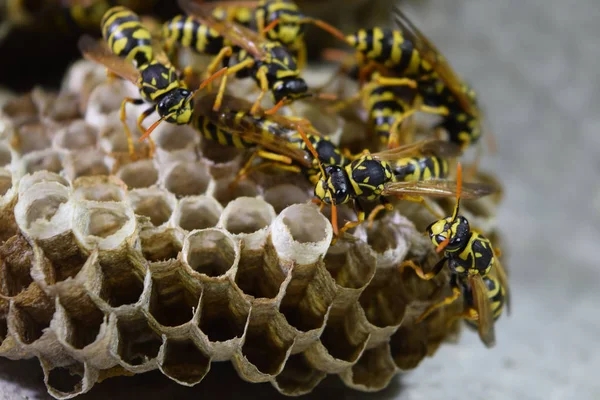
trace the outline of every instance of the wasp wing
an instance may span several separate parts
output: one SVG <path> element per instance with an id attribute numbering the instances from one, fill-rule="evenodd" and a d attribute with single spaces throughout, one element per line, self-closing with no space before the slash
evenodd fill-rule
<path id="1" fill-rule="evenodd" d="M 392 161 L 397 160 L 400 158 L 415 155 L 425 155 L 434 154 L 440 157 L 447 158 L 454 158 L 460 156 L 462 152 L 459 146 L 453 143 L 447 141 L 436 139 L 427 139 L 425 140 L 405 145 L 395 148 L 371 154 L 373 158 L 384 161 Z"/>
<path id="2" fill-rule="evenodd" d="M 394 21 L 405 37 L 412 43 L 423 59 L 429 62 L 434 70 L 440 78 L 453 93 L 463 107 L 467 112 L 475 117 L 479 115 L 479 111 L 473 102 L 467 96 L 463 89 L 463 83 L 446 59 L 436 47 L 408 18 L 400 9 L 397 5 L 394 11 Z"/>
<path id="3" fill-rule="evenodd" d="M 480 338 L 487 347 L 493 347 L 495 343 L 494 321 L 492 313 L 489 299 L 487 295 L 487 287 L 480 274 L 474 274 L 469 276 L 469 282 L 473 298 L 473 304 L 475 305 L 478 316 L 477 325 Z"/>
<path id="4" fill-rule="evenodd" d="M 220 21 L 214 18 L 204 7 L 192 0 L 177 0 L 180 8 L 190 15 L 214 30 L 220 35 L 227 39 L 234 45 L 244 49 L 254 57 L 260 59 L 264 59 L 267 54 L 260 45 L 268 40 L 262 37 L 258 33 L 231 21 Z"/>
<path id="5" fill-rule="evenodd" d="M 386 184 L 382 193 L 383 196 L 393 195 L 400 196 L 404 195 L 413 196 L 442 197 L 455 197 L 457 190 L 457 183 L 454 181 L 432 179 L 434 180 L 414 181 L 409 181 L 391 182 Z M 480 183 L 462 183 L 461 198 L 468 199 L 476 199 L 493 193 L 497 190 L 494 186 Z"/>
<path id="6" fill-rule="evenodd" d="M 505 290 L 505 302 L 507 310 L 507 314 L 510 314 L 511 305 L 510 292 L 507 275 L 506 271 L 500 261 L 498 256 L 496 255 L 494 260 L 495 272 L 500 284 Z"/>
<path id="7" fill-rule="evenodd" d="M 117 56 L 111 52 L 104 42 L 95 39 L 88 35 L 84 35 L 79 39 L 78 44 L 79 49 L 84 57 L 89 60 L 103 65 L 109 70 L 115 74 L 126 80 L 136 83 L 140 77 L 140 73 L 131 62 Z"/>

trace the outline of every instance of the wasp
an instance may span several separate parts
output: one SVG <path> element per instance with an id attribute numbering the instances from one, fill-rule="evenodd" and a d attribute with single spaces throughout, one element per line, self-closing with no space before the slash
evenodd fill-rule
<path id="1" fill-rule="evenodd" d="M 237 63 L 229 68 L 227 74 L 223 77 L 215 103 L 215 110 L 219 109 L 224 92 L 228 76 L 234 74 L 239 78 L 252 77 L 260 87 L 260 93 L 251 109 L 252 114 L 257 114 L 261 102 L 267 92 L 271 91 L 274 102 L 278 105 L 270 112 L 274 112 L 284 103 L 311 96 L 306 83 L 300 76 L 299 69 L 295 60 L 286 47 L 279 43 L 270 41 L 257 33 L 241 25 L 225 20 L 221 21 L 217 20 L 192 0 L 178 0 L 178 4 L 189 15 L 216 32 L 226 40 L 227 44 L 218 54 L 208 68 L 208 74 L 213 73 L 224 60 L 232 56 L 235 48 L 236 52 Z"/>
<path id="2" fill-rule="evenodd" d="M 312 24 L 344 41 L 344 35 L 337 29 L 331 25 L 321 20 L 309 17 L 303 14 L 295 2 L 290 0 L 259 0 L 257 1 L 225 1 L 209 3 L 202 6 L 206 11 L 214 8 L 212 15 L 221 20 L 227 19 L 255 29 L 260 34 L 272 41 L 278 42 L 285 46 L 297 60 L 299 68 L 303 69 L 306 64 L 307 56 L 306 44 L 304 40 L 305 25 Z"/>
<path id="3" fill-rule="evenodd" d="M 477 328 L 481 340 L 488 348 L 495 345 L 494 321 L 498 319 L 502 313 L 505 304 L 509 307 L 509 299 L 507 275 L 498 258 L 498 252 L 492 246 L 491 242 L 483 235 L 470 227 L 468 220 L 463 216 L 459 215 L 462 179 L 462 168 L 459 163 L 457 178 L 456 204 L 452 215 L 434 222 L 427 227 L 426 231 L 438 253 L 443 251 L 443 256 L 430 272 L 426 273 L 412 261 L 405 261 L 400 268 L 408 267 L 413 269 L 419 277 L 425 280 L 434 279 L 447 264 L 451 272 L 451 279 L 452 295 L 429 307 L 416 321 L 419 322 L 426 318 L 432 311 L 456 301 L 462 294 L 464 299 L 465 312 L 456 317 L 466 319 L 473 326 Z M 490 272 L 494 270 L 495 275 Z"/>
<path id="4" fill-rule="evenodd" d="M 448 131 L 449 139 L 454 141 L 464 149 L 478 140 L 480 135 L 481 114 L 472 89 L 460 78 L 432 42 L 396 7 L 394 21 L 399 29 L 387 29 L 381 28 L 363 29 L 346 37 L 345 42 L 357 50 L 358 65 L 367 70 L 377 70 L 386 75 L 406 77 L 417 81 L 420 94 L 423 98 L 424 111 L 440 115 L 444 118 L 440 126 Z"/>
<path id="5" fill-rule="evenodd" d="M 127 137 L 129 154 L 134 158 L 135 154 L 132 137 L 126 122 L 126 103 L 137 105 L 148 103 L 153 104 L 138 117 L 137 126 L 144 133 L 143 121 L 156 111 L 162 120 L 176 124 L 188 124 L 191 119 L 193 107 L 193 98 L 197 92 L 213 79 L 227 71 L 223 69 L 201 85 L 194 91 L 190 90 L 178 72 L 169 62 L 158 46 L 151 42 L 148 31 L 140 24 L 134 13 L 122 7 L 116 7 L 107 11 L 103 23 L 103 31 L 106 42 L 98 41 L 87 35 L 81 36 L 78 46 L 85 58 L 103 65 L 112 73 L 135 84 L 139 88 L 140 98 L 125 98 L 121 104 L 120 115 Z"/>
<path id="6" fill-rule="evenodd" d="M 423 197 L 452 197 L 456 192 L 456 182 L 444 179 L 448 172 L 447 158 L 459 156 L 460 152 L 456 146 L 449 142 L 433 139 L 422 141 L 377 153 L 365 151 L 346 166 L 319 164 L 320 176 L 314 191 L 315 197 L 323 204 L 329 204 L 332 208 L 332 223 L 334 231 L 337 235 L 357 226 L 365 220 L 365 213 L 361 205 L 361 199 L 370 201 L 379 200 L 381 204 L 374 209 L 369 216 L 369 221 L 373 221 L 378 212 L 393 207 L 385 197 L 392 196 L 425 204 Z M 346 223 L 342 229 L 338 231 L 336 206 L 350 202 L 354 202 L 354 207 L 357 214 L 357 221 Z M 471 183 L 462 185 L 465 198 L 477 198 L 493 193 L 496 189 L 488 185 Z M 318 160 L 318 155 L 306 136 L 304 138 L 307 146 L 312 153 L 314 158 Z"/>

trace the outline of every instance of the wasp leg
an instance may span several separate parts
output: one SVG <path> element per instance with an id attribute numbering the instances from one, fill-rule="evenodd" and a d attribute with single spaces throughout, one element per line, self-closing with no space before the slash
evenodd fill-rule
<path id="1" fill-rule="evenodd" d="M 443 106 L 439 106 L 435 107 L 426 105 L 420 105 L 418 108 L 419 111 L 432 114 L 443 116 L 447 116 L 449 115 L 449 111 L 447 107 Z"/>
<path id="2" fill-rule="evenodd" d="M 127 142 L 129 154 L 132 159 L 136 158 L 134 145 L 133 142 L 133 138 L 130 130 L 127 124 L 126 117 L 126 106 L 128 102 L 135 105 L 140 105 L 145 103 L 142 99 L 137 99 L 126 97 L 123 101 L 120 108 L 120 119 L 123 125 L 125 133 L 127 138 Z"/>
<path id="3" fill-rule="evenodd" d="M 445 217 L 444 216 L 432 208 L 423 197 L 417 196 L 400 195 L 396 195 L 396 197 L 400 200 L 404 200 L 422 204 L 428 211 L 438 219 L 442 219 Z"/>
<path id="4" fill-rule="evenodd" d="M 356 198 L 354 202 L 354 207 L 357 214 L 357 220 L 355 221 L 349 221 L 340 229 L 339 234 L 340 235 L 341 235 L 348 230 L 356 227 L 360 225 L 365 219 L 365 213 L 360 203 Z"/>
<path id="5" fill-rule="evenodd" d="M 402 263 L 399 268 L 401 272 L 404 268 L 410 268 L 414 270 L 418 277 L 424 280 L 430 280 L 437 276 L 440 273 L 444 266 L 446 261 L 446 257 L 444 257 L 436 263 L 431 271 L 426 273 L 416 264 L 411 260 L 407 260 Z"/>
<path id="6" fill-rule="evenodd" d="M 209 76 L 213 75 L 214 73 L 219 67 L 225 58 L 231 57 L 233 50 L 230 46 L 227 46 L 222 48 L 209 65 L 206 70 L 206 75 Z"/>
<path id="7" fill-rule="evenodd" d="M 299 70 L 303 70 L 306 65 L 307 61 L 307 51 L 306 44 L 303 39 L 297 39 L 297 45 L 296 43 L 297 49 L 297 65 Z"/>
<path id="8" fill-rule="evenodd" d="M 394 78 L 377 76 L 374 80 L 377 84 L 381 85 L 390 86 L 407 86 L 413 88 L 417 88 L 417 83 L 415 80 L 408 78 Z"/>
<path id="9" fill-rule="evenodd" d="M 371 229 L 373 225 L 374 221 L 377 216 L 381 211 L 386 210 L 390 211 L 394 209 L 392 205 L 385 197 L 381 196 L 380 199 L 381 204 L 375 207 L 370 213 L 367 219 L 368 221 L 368 228 Z"/>
<path id="10" fill-rule="evenodd" d="M 255 61 L 252 59 L 247 59 L 242 62 L 237 64 L 232 67 L 228 68 L 226 73 L 222 77 L 221 82 L 214 105 L 213 106 L 213 111 L 218 111 L 221 107 L 223 96 L 225 92 L 227 81 L 228 75 L 232 75 L 245 68 L 251 67 Z"/>
<path id="11" fill-rule="evenodd" d="M 141 114 L 140 115 L 137 120 L 137 126 L 139 131 L 143 134 L 145 133 L 145 129 L 142 124 L 144 120 L 150 116 L 155 110 L 155 107 L 151 107 L 147 109 Z M 153 155 L 155 151 L 155 143 L 153 139 L 149 136 L 146 138 L 148 139 L 149 147 L 149 152 L 148 156 L 150 159 Z"/>
<path id="12" fill-rule="evenodd" d="M 280 169 L 283 169 L 295 172 L 300 172 L 299 167 L 291 165 L 293 161 L 289 157 L 259 149 L 252 154 L 241 169 L 239 171 L 235 179 L 236 183 L 242 180 L 251 173 L 257 170 L 267 168 L 270 166 L 276 166 Z M 251 166 L 256 157 L 260 157 L 272 161 L 262 163 L 257 166 Z"/>
<path id="13" fill-rule="evenodd" d="M 422 321 L 434 311 L 437 309 L 445 306 L 451 304 L 459 298 L 461 294 L 461 290 L 457 287 L 453 287 L 453 293 L 439 302 L 430 306 L 416 319 L 415 323 L 419 323 Z"/>
<path id="14" fill-rule="evenodd" d="M 261 67 L 257 73 L 258 78 L 260 86 L 260 92 L 258 97 L 252 107 L 250 111 L 251 115 L 255 115 L 258 113 L 262 100 L 269 89 L 267 77 L 267 67 Z"/>
<path id="15" fill-rule="evenodd" d="M 407 141 L 403 136 L 407 136 L 406 134 L 401 134 L 401 132 L 406 133 L 407 129 L 400 129 L 401 124 L 413 115 L 420 110 L 414 108 L 404 113 L 401 117 L 396 119 L 390 128 L 389 133 L 388 148 L 392 149 L 398 147 L 401 142 L 406 143 L 412 143 Z M 399 138 L 403 137 L 403 141 Z"/>
<path id="16" fill-rule="evenodd" d="M 471 321 L 475 321 L 475 322 L 479 320 L 479 316 L 476 310 L 472 308 L 469 308 L 469 309 L 462 313 L 451 316 L 448 320 L 447 325 L 450 326 L 457 320 L 462 319 L 466 319 Z"/>

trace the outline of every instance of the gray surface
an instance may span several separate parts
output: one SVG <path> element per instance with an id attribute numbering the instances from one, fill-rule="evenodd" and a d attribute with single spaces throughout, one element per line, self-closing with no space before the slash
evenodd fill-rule
<path id="1" fill-rule="evenodd" d="M 408 400 L 457 399 L 545 399 L 600 399 L 600 381 L 596 376 L 600 368 L 600 311 L 600 269 L 595 245 L 600 241 L 600 187 L 598 183 L 600 139 L 600 82 L 597 69 L 600 58 L 600 7 L 597 0 L 507 0 L 503 1 L 481 0 L 422 0 L 406 10 L 447 55 L 455 67 L 478 89 L 498 141 L 499 155 L 483 164 L 486 169 L 494 169 L 503 176 L 507 193 L 499 217 L 510 255 L 511 281 L 514 297 L 514 312 L 509 318 L 503 317 L 497 324 L 497 348 L 486 351 L 475 335 L 465 332 L 458 346 L 445 345 L 433 359 L 425 360 L 416 371 L 394 381 L 390 388 L 378 395 L 358 393 L 344 389 L 337 378 L 328 378 L 309 398 L 396 398 Z M 228 365 L 213 365 L 213 369 L 204 382 L 193 389 L 178 387 L 156 372 L 132 378 L 115 378 L 99 385 L 80 399 L 123 399 L 140 393 L 154 393 L 149 398 L 202 398 L 221 396 L 228 398 L 280 398 L 269 385 L 252 385 L 241 382 Z M 0 360 L 0 398 L 46 398 L 41 372 L 36 362 L 12 362 Z M 19 382 L 18 388 L 1 382 Z"/>

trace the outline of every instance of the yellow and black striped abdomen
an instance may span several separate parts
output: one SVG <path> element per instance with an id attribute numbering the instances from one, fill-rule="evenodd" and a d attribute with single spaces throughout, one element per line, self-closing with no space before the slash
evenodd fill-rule
<path id="1" fill-rule="evenodd" d="M 151 35 L 148 29 L 142 25 L 138 16 L 130 10 L 121 6 L 110 8 L 104 15 L 101 24 L 103 37 L 113 53 L 130 61 L 134 61 L 138 67 L 148 63 L 153 59 L 153 53 L 151 43 Z"/>
<path id="2" fill-rule="evenodd" d="M 180 46 L 190 48 L 201 54 L 212 55 L 216 55 L 224 46 L 224 38 L 214 30 L 203 24 L 199 23 L 196 19 L 182 15 L 178 15 L 165 23 L 163 26 L 163 39 L 167 41 L 178 43 Z"/>
<path id="3" fill-rule="evenodd" d="M 403 119 L 408 111 L 410 111 L 410 106 L 403 101 L 400 97 L 400 93 L 398 93 L 398 87 L 376 86 L 369 94 L 367 101 L 367 105 L 369 112 L 369 119 L 371 122 L 372 128 L 375 134 L 380 137 L 383 142 L 387 142 L 390 135 L 390 129 L 395 122 Z"/>
<path id="4" fill-rule="evenodd" d="M 219 127 L 215 124 L 207 117 L 195 113 L 192 119 L 192 127 L 198 131 L 205 138 L 216 142 L 224 146 L 232 146 L 240 149 L 244 149 L 254 147 L 255 144 L 244 140 L 238 135 L 233 134 Z"/>
<path id="5" fill-rule="evenodd" d="M 447 177 L 449 168 L 448 161 L 437 156 L 425 156 L 423 157 L 408 157 L 399 159 L 393 166 L 395 177 L 398 181 L 420 181 L 432 179 L 443 179 Z"/>
<path id="6" fill-rule="evenodd" d="M 163 96 L 174 89 L 179 88 L 186 88 L 185 83 L 179 81 L 177 72 L 173 66 L 168 66 L 156 61 L 151 61 L 150 63 L 142 65 L 140 69 L 141 76 L 138 85 L 140 89 L 141 96 L 147 101 L 152 102 L 156 102 Z"/>
<path id="7" fill-rule="evenodd" d="M 380 28 L 376 27 L 371 29 L 361 29 L 355 33 L 346 37 L 347 42 L 368 59 L 384 66 L 403 76 L 412 77 L 419 77 L 431 73 L 431 66 L 422 60 L 420 54 L 414 47 L 413 43 L 405 38 L 400 31 L 386 28 Z"/>

